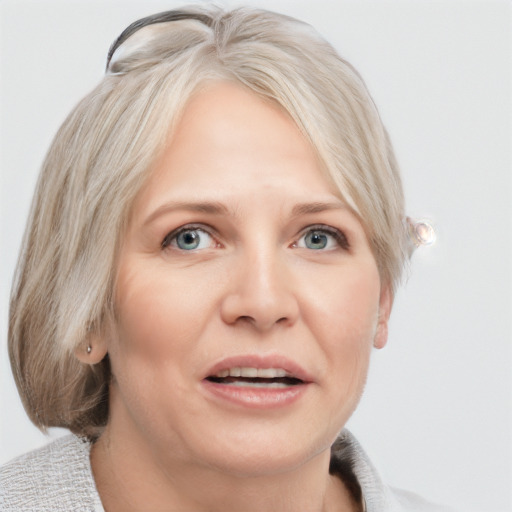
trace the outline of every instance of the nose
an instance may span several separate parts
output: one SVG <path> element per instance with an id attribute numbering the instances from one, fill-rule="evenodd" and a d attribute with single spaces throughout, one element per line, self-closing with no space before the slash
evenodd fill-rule
<path id="1" fill-rule="evenodd" d="M 270 330 L 276 325 L 291 326 L 296 322 L 299 314 L 299 306 L 294 289 L 294 281 L 291 273 L 285 262 L 276 255 L 252 252 L 248 257 L 242 257 L 233 270 L 231 274 L 228 290 L 221 305 L 221 316 L 224 322 L 231 325 L 240 324 L 247 324 L 262 332 Z"/>

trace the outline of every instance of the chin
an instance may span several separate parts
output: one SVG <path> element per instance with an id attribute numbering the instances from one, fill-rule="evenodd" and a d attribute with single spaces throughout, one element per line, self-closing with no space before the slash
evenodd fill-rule
<path id="1" fill-rule="evenodd" d="M 322 436 L 314 435 L 299 425 L 294 428 L 270 428 L 266 425 L 259 428 L 246 429 L 242 428 L 217 436 L 211 436 L 202 454 L 203 460 L 210 466 L 219 471 L 241 477 L 252 477 L 276 475 L 295 470 L 308 461 L 322 453 L 329 450 L 338 432 L 326 433 Z"/>

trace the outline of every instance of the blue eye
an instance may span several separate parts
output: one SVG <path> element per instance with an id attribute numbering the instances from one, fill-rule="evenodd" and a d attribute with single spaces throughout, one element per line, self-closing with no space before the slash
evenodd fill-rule
<path id="1" fill-rule="evenodd" d="M 296 247 L 314 250 L 331 250 L 336 248 L 340 248 L 348 249 L 349 245 L 345 235 L 337 230 L 333 230 L 324 228 L 313 228 L 303 234 L 296 244 Z"/>
<path id="2" fill-rule="evenodd" d="M 314 230 L 316 231 L 311 231 L 307 233 L 304 237 L 304 243 L 307 248 L 317 250 L 321 249 L 325 249 L 328 245 L 330 240 L 329 239 L 329 235 L 322 231 Z"/>
<path id="3" fill-rule="evenodd" d="M 167 235 L 162 244 L 162 248 L 169 246 L 185 251 L 190 251 L 204 249 L 214 246 L 214 244 L 212 236 L 204 230 L 199 228 L 186 228 L 176 232 L 174 232 Z"/>

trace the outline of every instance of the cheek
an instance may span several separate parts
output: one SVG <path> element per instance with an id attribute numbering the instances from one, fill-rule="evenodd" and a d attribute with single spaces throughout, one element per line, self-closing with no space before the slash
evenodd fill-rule
<path id="1" fill-rule="evenodd" d="M 184 358 L 191 357 L 198 338 L 208 320 L 212 306 L 212 300 L 197 282 L 191 283 L 189 279 L 181 279 L 174 273 L 172 277 L 169 272 L 162 272 L 156 263 L 153 269 L 148 269 L 147 264 L 141 267 L 136 263 L 120 268 L 116 297 L 117 341 L 113 349 L 113 357 L 118 356 L 131 359 L 134 365 L 138 362 L 150 364 L 154 367 L 182 362 Z"/>
<path id="2" fill-rule="evenodd" d="M 202 287 L 193 286 L 189 279 L 179 279 L 175 273 L 170 277 L 168 269 L 164 272 L 158 264 L 149 266 L 144 261 L 132 260 L 120 268 L 116 292 L 116 329 L 108 348 L 111 362 L 116 394 L 120 399 L 114 407 L 117 411 L 126 409 L 141 429 L 160 428 L 163 420 L 168 425 L 178 421 L 176 407 L 169 407 L 169 396 L 173 396 L 182 409 L 188 402 L 179 398 L 189 396 L 191 391 L 186 375 L 194 372 L 198 359 L 198 341 L 210 315 L 204 293 L 194 292 Z M 168 411 L 164 415 L 157 411 Z"/>
<path id="3" fill-rule="evenodd" d="M 308 286 L 309 308 L 304 308 L 307 323 L 311 326 L 315 336 L 321 346 L 327 360 L 324 374 L 326 379 L 336 384 L 332 388 L 341 398 L 354 397 L 356 404 L 363 389 L 368 369 L 369 361 L 378 321 L 380 290 L 380 278 L 375 264 L 371 261 L 358 267 L 342 268 L 337 272 L 328 276 L 316 276 L 315 286 Z"/>
<path id="4" fill-rule="evenodd" d="M 380 278 L 375 264 L 371 261 L 365 264 L 342 267 L 335 272 L 329 272 L 322 275 L 316 275 L 315 279 L 305 284 L 305 302 L 309 305 L 304 308 L 305 314 L 309 323 L 324 331 L 323 337 L 326 342 L 342 349 L 343 346 L 356 348 L 358 346 L 372 344 L 378 320 L 380 291 Z"/>

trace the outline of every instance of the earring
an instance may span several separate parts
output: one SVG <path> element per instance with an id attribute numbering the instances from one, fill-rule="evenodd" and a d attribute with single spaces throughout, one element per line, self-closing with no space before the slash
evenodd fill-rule
<path id="1" fill-rule="evenodd" d="M 90 344 L 88 345 L 86 350 L 87 354 L 90 354 L 92 352 L 92 348 Z"/>
<path id="2" fill-rule="evenodd" d="M 407 220 L 409 231 L 409 235 L 411 240 L 416 247 L 432 245 L 436 240 L 436 233 L 434 228 L 430 222 L 425 220 L 420 220 L 416 221 L 408 217 L 407 216 L 406 222 Z"/>

